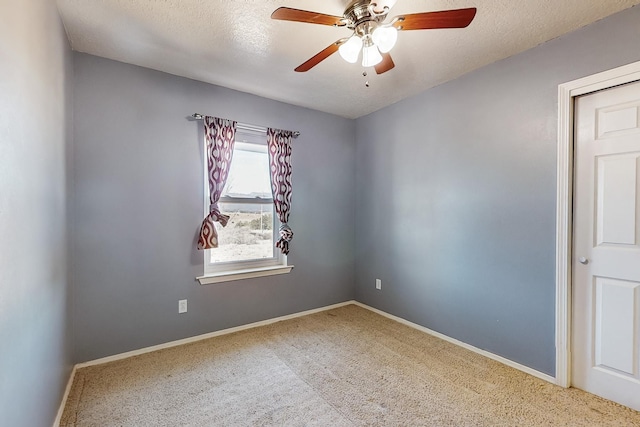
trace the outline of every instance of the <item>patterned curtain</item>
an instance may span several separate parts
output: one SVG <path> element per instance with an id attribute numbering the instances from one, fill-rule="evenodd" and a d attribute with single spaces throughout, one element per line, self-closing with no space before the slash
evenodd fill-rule
<path id="1" fill-rule="evenodd" d="M 280 237 L 276 245 L 285 255 L 289 253 L 289 243 L 293 237 L 293 232 L 287 223 L 288 222 L 291 205 L 292 188 L 291 181 L 292 166 L 291 165 L 291 141 L 293 134 L 291 131 L 286 131 L 268 128 L 267 133 L 268 149 L 270 169 L 272 194 L 276 213 L 281 224 L 279 232 Z"/>
<path id="2" fill-rule="evenodd" d="M 198 243 L 198 249 L 218 248 L 218 236 L 214 223 L 219 222 L 224 228 L 229 220 L 229 216 L 222 214 L 219 209 L 218 204 L 222 191 L 226 182 L 232 158 L 236 131 L 236 122 L 207 116 L 204 120 L 205 141 L 207 149 L 210 205 L 210 212 L 204 219 L 201 228 Z"/>

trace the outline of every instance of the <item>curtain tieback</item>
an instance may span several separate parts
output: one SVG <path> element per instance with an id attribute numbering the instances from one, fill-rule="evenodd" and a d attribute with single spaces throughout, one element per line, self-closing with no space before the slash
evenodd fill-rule
<path id="1" fill-rule="evenodd" d="M 221 213 L 217 202 L 210 204 L 210 213 L 209 215 L 213 220 L 219 222 L 224 228 L 227 224 L 230 218 L 229 216 Z"/>
<path id="2" fill-rule="evenodd" d="M 290 242 L 292 239 L 294 234 L 292 230 L 288 225 L 286 222 L 279 227 L 279 232 L 281 239 L 286 240 L 284 241 Z"/>
<path id="3" fill-rule="evenodd" d="M 283 223 L 279 229 L 280 239 L 276 242 L 276 247 L 280 248 L 283 254 L 287 255 L 289 252 L 289 243 L 293 237 L 293 230 L 289 227 L 287 223 Z"/>

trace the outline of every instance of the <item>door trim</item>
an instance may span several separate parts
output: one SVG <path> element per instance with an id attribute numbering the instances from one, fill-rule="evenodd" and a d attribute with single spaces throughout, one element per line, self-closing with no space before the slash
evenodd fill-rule
<path id="1" fill-rule="evenodd" d="M 558 129 L 557 162 L 556 249 L 556 384 L 568 388 L 571 384 L 571 329 L 572 231 L 573 173 L 573 149 L 574 97 L 604 89 L 640 80 L 640 61 L 558 85 Z"/>

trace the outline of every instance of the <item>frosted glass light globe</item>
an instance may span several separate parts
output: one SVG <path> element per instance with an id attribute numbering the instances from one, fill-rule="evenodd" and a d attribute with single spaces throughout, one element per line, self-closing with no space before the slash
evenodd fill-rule
<path id="1" fill-rule="evenodd" d="M 387 27 L 379 27 L 375 29 L 372 35 L 372 40 L 377 46 L 380 52 L 385 53 L 389 52 L 394 46 L 397 40 L 397 29 L 391 25 Z"/>
<path id="2" fill-rule="evenodd" d="M 361 48 L 363 43 L 361 38 L 355 35 L 353 35 L 348 41 L 340 45 L 338 50 L 342 58 L 349 63 L 353 63 L 357 62 L 359 54 Z"/>
<path id="3" fill-rule="evenodd" d="M 368 67 L 374 66 L 382 61 L 382 57 L 375 44 L 363 48 L 363 54 L 362 67 Z"/>

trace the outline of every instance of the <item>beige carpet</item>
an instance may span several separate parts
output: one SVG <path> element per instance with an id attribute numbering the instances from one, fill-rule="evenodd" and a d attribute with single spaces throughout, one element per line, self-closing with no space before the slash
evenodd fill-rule
<path id="1" fill-rule="evenodd" d="M 151 353 L 124 360 L 78 370 L 62 419 L 63 426 L 423 426 L 640 426 L 640 413 L 575 389 L 563 389 L 441 340 L 412 329 L 354 305 L 271 325 Z"/>

